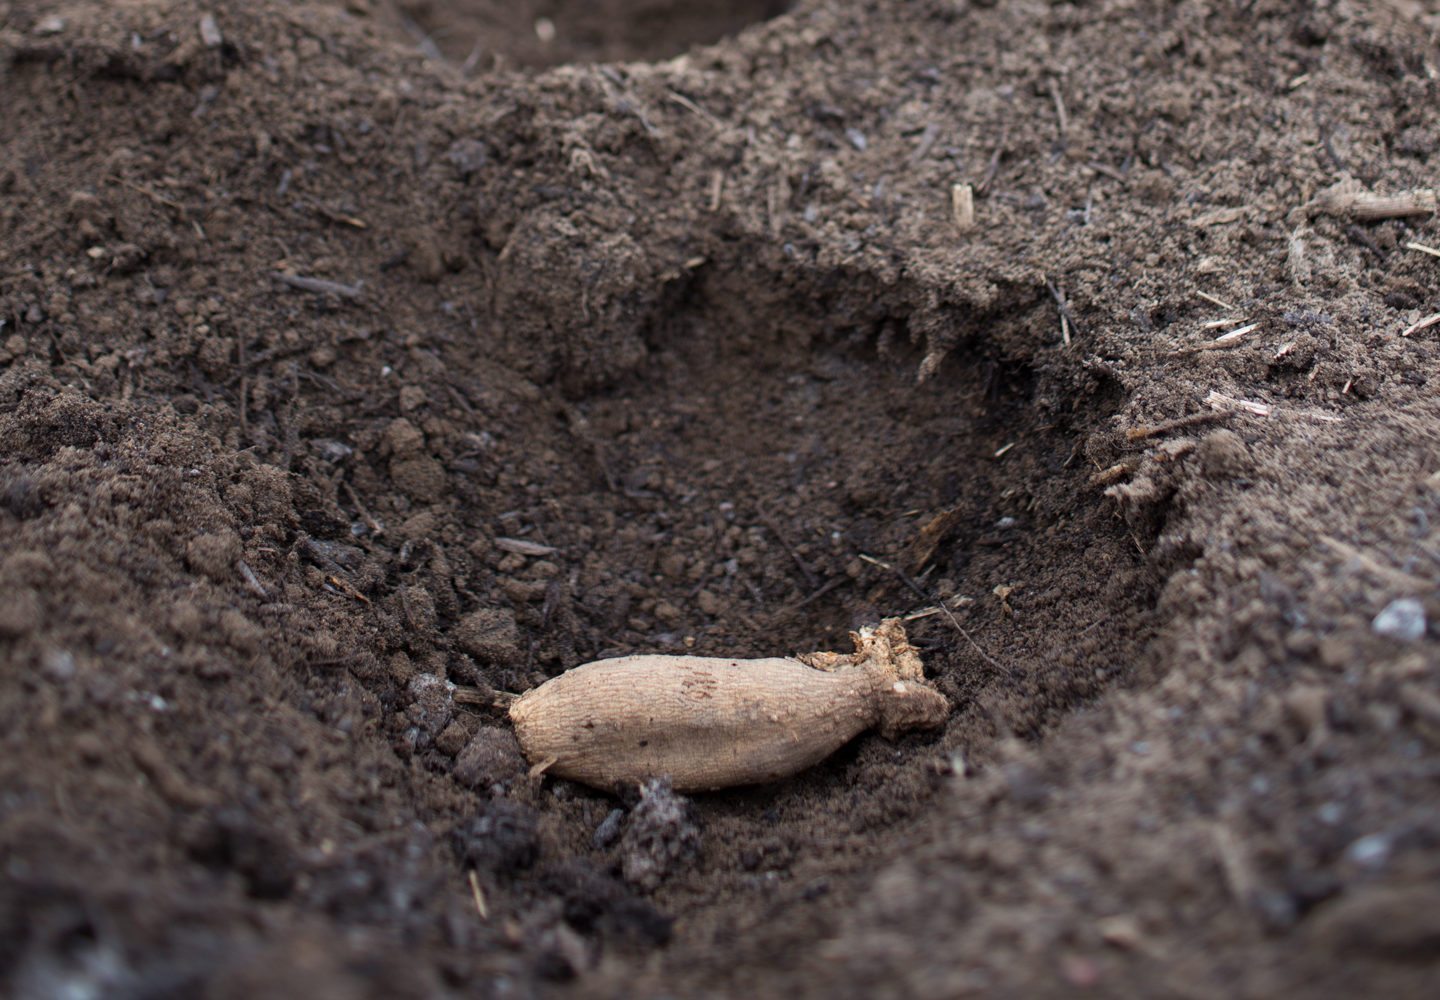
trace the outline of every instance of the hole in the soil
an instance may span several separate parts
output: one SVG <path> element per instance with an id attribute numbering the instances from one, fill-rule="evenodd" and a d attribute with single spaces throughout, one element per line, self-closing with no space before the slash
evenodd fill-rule
<path id="1" fill-rule="evenodd" d="M 498 0 L 397 0 L 397 7 L 411 34 L 445 58 L 475 68 L 487 69 L 493 66 L 536 68 L 572 63 L 665 59 L 682 53 L 693 46 L 716 42 L 751 25 L 777 16 L 790 8 L 792 0 Z"/>
<path id="2" fill-rule="evenodd" d="M 970 536 L 1019 535 L 1028 518 L 1013 478 L 1032 466 L 1023 459 L 998 464 L 993 458 L 1035 414 L 1027 405 L 1031 379 L 1025 371 L 995 364 L 950 365 L 926 387 L 914 385 L 919 353 L 894 343 L 879 357 L 873 331 L 817 336 L 736 316 L 727 308 L 684 310 L 652 341 L 648 361 L 635 375 L 578 403 L 597 442 L 614 507 L 599 514 L 608 530 L 596 532 L 590 551 L 595 564 L 608 570 L 591 579 L 587 600 L 611 622 L 610 646 L 595 650 L 605 656 L 645 647 L 723 655 L 771 655 L 789 650 L 848 647 L 847 630 L 923 604 L 926 599 L 876 567 L 894 562 L 901 572 L 917 574 L 926 594 L 956 594 L 970 562 L 962 545 L 916 567 L 909 549 L 921 529 L 942 511 L 950 511 L 960 537 Z M 573 512 L 594 504 L 593 494 L 562 503 Z"/>

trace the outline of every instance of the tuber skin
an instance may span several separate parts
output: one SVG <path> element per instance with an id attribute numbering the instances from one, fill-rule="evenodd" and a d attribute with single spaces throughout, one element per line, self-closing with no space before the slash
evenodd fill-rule
<path id="1" fill-rule="evenodd" d="M 777 781 L 814 765 L 863 732 L 876 727 L 887 739 L 912 729 L 937 728 L 951 712 L 948 700 L 924 681 L 922 664 L 898 619 L 852 634 L 857 648 L 854 654 L 814 653 L 791 658 L 739 659 L 660 655 L 635 655 L 591 662 L 567 671 L 514 700 L 508 711 L 521 747 L 534 772 L 566 778 L 606 791 L 652 778 L 668 777 L 676 791 L 687 793 Z"/>

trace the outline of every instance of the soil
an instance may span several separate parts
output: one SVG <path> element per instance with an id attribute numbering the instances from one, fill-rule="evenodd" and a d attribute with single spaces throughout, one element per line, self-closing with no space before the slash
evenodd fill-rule
<path id="1" fill-rule="evenodd" d="M 1433 210 L 1440 136 L 1440 9 L 1434 2 L 810 0 L 783 3 L 76 0 L 0 2 L 0 78 L 10 119 L 0 143 L 0 979 L 11 996 L 484 996 L 1435 995 L 1440 975 L 1440 396 L 1440 227 Z M 771 786 L 682 798 L 660 783 L 611 795 L 529 775 L 489 691 L 521 691 L 587 659 L 640 651 L 762 656 L 845 646 L 849 628 L 899 613 L 956 713 L 939 734 L 862 738 L 814 770 Z M 1335 191 L 1411 197 L 1404 215 L 1349 211 Z"/>

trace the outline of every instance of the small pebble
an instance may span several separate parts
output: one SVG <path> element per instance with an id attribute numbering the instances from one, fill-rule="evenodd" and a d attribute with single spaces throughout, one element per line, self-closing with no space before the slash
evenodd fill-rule
<path id="1" fill-rule="evenodd" d="M 455 168 L 462 178 L 468 178 L 482 169 L 488 160 L 488 149 L 484 143 L 474 139 L 460 139 L 453 143 L 447 152 L 446 157 Z"/>
<path id="2" fill-rule="evenodd" d="M 1390 837 L 1380 832 L 1361 837 L 1349 845 L 1345 852 L 1346 858 L 1354 863 L 1367 868 L 1374 868 L 1383 865 L 1388 858 L 1392 847 Z"/>
<path id="3" fill-rule="evenodd" d="M 1399 598 L 1392 601 L 1373 619 L 1372 628 L 1377 634 L 1402 641 L 1412 642 L 1417 641 L 1425 636 L 1427 629 L 1427 621 L 1424 607 L 1421 601 L 1415 598 Z"/>
<path id="4" fill-rule="evenodd" d="M 77 666 L 75 658 L 69 651 L 53 649 L 46 652 L 43 656 L 41 662 L 42 671 L 52 680 L 58 682 L 67 682 L 76 676 Z"/>
<path id="5" fill-rule="evenodd" d="M 619 837 L 622 830 L 625 814 L 623 809 L 616 808 L 610 811 L 603 821 L 597 827 L 592 837 L 592 845 L 597 849 L 605 849 L 614 843 Z"/>

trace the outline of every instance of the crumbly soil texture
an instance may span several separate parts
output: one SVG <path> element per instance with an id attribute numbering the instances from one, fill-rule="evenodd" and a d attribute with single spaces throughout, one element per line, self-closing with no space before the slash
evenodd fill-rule
<path id="1" fill-rule="evenodd" d="M 1440 983 L 1440 95 L 1440 7 L 1432 0 L 887 0 L 764 2 L 413 0 L 0 0 L 0 830 L 0 990 L 15 997 L 1097 996 L 1433 995 Z M 758 657 L 848 647 L 848 630 L 897 614 L 955 711 L 939 732 L 861 738 L 813 770 L 772 785 L 685 797 L 664 783 L 599 791 L 529 773 L 496 702 L 587 660 L 642 651 Z"/>

